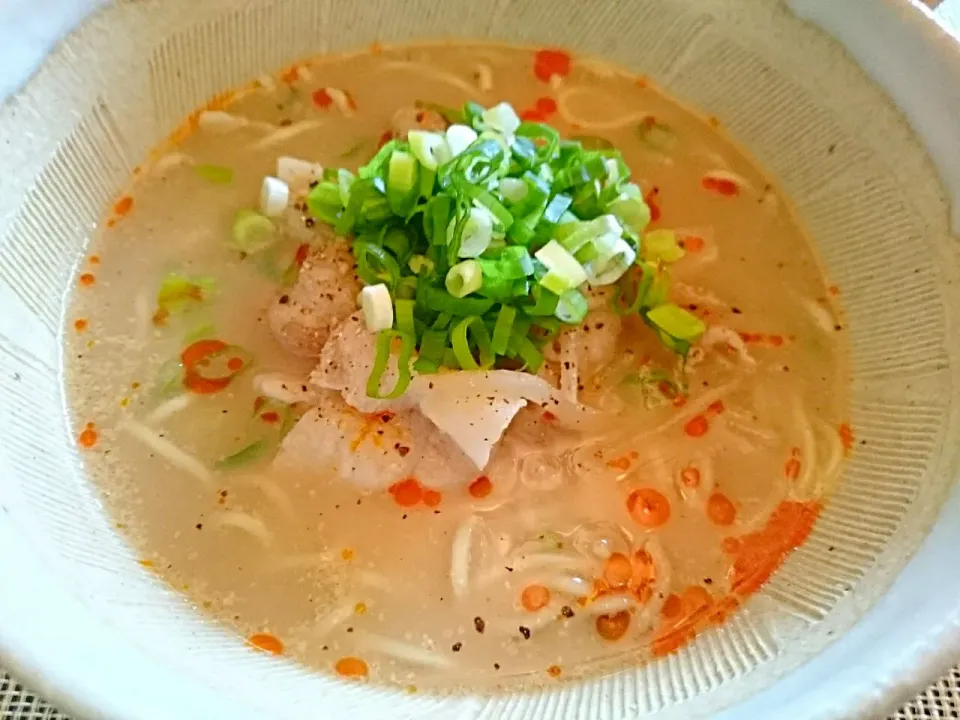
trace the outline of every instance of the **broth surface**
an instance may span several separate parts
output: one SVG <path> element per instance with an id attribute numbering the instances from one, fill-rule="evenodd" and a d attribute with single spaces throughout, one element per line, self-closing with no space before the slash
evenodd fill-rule
<path id="1" fill-rule="evenodd" d="M 120 529 L 136 546 L 144 564 L 201 608 L 265 650 L 279 650 L 310 666 L 350 676 L 361 659 L 372 680 L 420 689 L 511 687 L 608 670 L 670 652 L 734 611 L 806 536 L 839 471 L 847 443 L 847 347 L 835 295 L 784 197 L 710 119 L 698 117 L 643 81 L 604 64 L 574 57 L 569 72 L 546 83 L 537 76 L 533 50 L 489 45 L 427 45 L 316 59 L 259 82 L 220 104 L 245 125 L 218 129 L 187 123 L 159 157 L 140 171 L 101 227 L 79 272 L 67 320 L 65 360 L 76 430 L 85 461 Z M 254 375 L 269 371 L 304 380 L 317 361 L 294 356 L 279 346 L 265 318 L 279 288 L 277 273 L 227 247 L 236 210 L 256 205 L 263 176 L 274 174 L 278 155 L 355 168 L 370 159 L 396 111 L 423 101 L 456 108 L 471 99 L 489 106 L 503 100 L 571 136 L 599 136 L 619 148 L 650 203 L 657 208 L 651 228 L 677 229 L 688 254 L 674 266 L 672 298 L 704 319 L 710 328 L 685 370 L 638 319 L 625 320 L 611 358 L 579 391 L 580 402 L 601 409 L 608 421 L 600 436 L 571 438 L 536 406 L 523 411 L 508 432 L 519 470 L 486 469 L 490 484 L 441 488 L 439 503 L 400 506 L 392 492 L 365 492 L 325 468 L 261 463 L 220 471 L 214 464 L 245 446 L 258 413 Z M 217 394 L 162 397 L 163 369 L 188 341 L 211 331 L 252 353 L 254 367 Z M 217 290 L 190 312 L 157 323 L 156 293 L 163 276 L 171 272 L 215 277 Z M 454 593 L 450 577 L 458 541 L 469 546 L 468 592 Z M 309 232 L 296 216 L 276 263 L 290 262 Z M 585 347 L 598 347 L 604 324 L 591 313 L 578 336 Z M 320 88 L 343 89 L 347 105 L 324 101 Z M 730 194 L 704 177 L 735 178 L 738 193 Z M 211 181 L 207 166 L 233 170 L 228 183 Z M 667 501 L 670 519 L 659 525 L 655 517 Z"/>

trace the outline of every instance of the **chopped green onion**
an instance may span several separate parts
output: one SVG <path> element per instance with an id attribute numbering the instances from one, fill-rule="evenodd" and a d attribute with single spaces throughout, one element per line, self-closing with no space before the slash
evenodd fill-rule
<path id="1" fill-rule="evenodd" d="M 438 366 L 442 360 L 444 350 L 447 342 L 448 334 L 445 329 L 429 329 L 424 332 L 421 339 L 419 353 L 419 359 L 431 362 Z"/>
<path id="2" fill-rule="evenodd" d="M 411 210 L 419 193 L 419 166 L 414 156 L 402 150 L 396 150 L 390 157 L 388 167 L 386 193 L 387 201 L 391 210 L 397 215 L 404 216 Z"/>
<path id="3" fill-rule="evenodd" d="M 519 203 L 524 199 L 527 193 L 527 185 L 523 180 L 511 177 L 505 177 L 500 180 L 498 186 L 498 190 L 503 198 L 512 205 Z"/>
<path id="4" fill-rule="evenodd" d="M 415 336 L 415 322 L 414 313 L 415 301 L 408 299 L 398 299 L 394 301 L 395 309 L 396 326 L 399 331 Z"/>
<path id="5" fill-rule="evenodd" d="M 665 333 L 675 339 L 687 342 L 695 341 L 706 331 L 705 323 L 699 318 L 688 311 L 674 304 L 670 303 L 654 308 L 646 313 L 646 317 L 652 324 Z"/>
<path id="6" fill-rule="evenodd" d="M 433 171 L 437 169 L 445 152 L 449 153 L 444 135 L 433 132 L 417 130 L 411 130 L 408 134 L 408 139 L 411 151 L 423 168 Z"/>
<path id="7" fill-rule="evenodd" d="M 360 293 L 360 301 L 367 329 L 372 332 L 378 332 L 392 327 L 394 318 L 393 305 L 389 290 L 385 284 L 379 283 L 374 285 L 370 285 L 363 287 Z"/>
<path id="8" fill-rule="evenodd" d="M 216 292 L 217 284 L 215 278 L 208 276 L 192 276 L 174 272 L 164 276 L 157 294 L 157 303 L 159 310 L 168 315 L 174 315 L 182 313 L 195 307 Z"/>
<path id="9" fill-rule="evenodd" d="M 570 324 L 575 324 L 579 323 L 586 317 L 588 310 L 588 303 L 586 297 L 578 290 L 572 289 L 563 293 L 559 298 L 555 313 L 557 318 L 563 322 Z"/>
<path id="10" fill-rule="evenodd" d="M 407 263 L 410 270 L 417 275 L 428 275 L 434 270 L 434 262 L 429 258 L 424 255 L 412 255 Z"/>
<path id="11" fill-rule="evenodd" d="M 520 119 L 514 110 L 512 106 L 504 102 L 502 102 L 497 105 L 489 109 L 484 111 L 481 115 L 482 122 L 485 128 L 494 130 L 504 135 L 513 135 L 521 125 Z"/>
<path id="12" fill-rule="evenodd" d="M 454 124 L 447 128 L 445 135 L 446 142 L 445 147 L 446 155 L 441 162 L 446 162 L 460 155 L 471 145 L 478 139 L 478 134 L 473 128 L 460 124 Z"/>
<path id="13" fill-rule="evenodd" d="M 493 238 L 493 215 L 485 209 L 475 207 L 469 209 L 460 236 L 458 256 L 462 258 L 475 258 L 485 251 Z M 456 236 L 457 228 L 461 221 L 454 222 L 452 219 L 447 231 L 448 242 L 452 242 Z"/>
<path id="14" fill-rule="evenodd" d="M 194 166 L 195 173 L 203 179 L 213 184 L 224 185 L 230 184 L 233 180 L 234 172 L 231 168 L 219 165 L 201 163 Z"/>
<path id="15" fill-rule="evenodd" d="M 638 186 L 632 183 L 624 186 L 620 193 L 614 201 L 610 203 L 608 209 L 626 226 L 638 234 L 643 232 L 650 221 L 650 210 L 645 202 Z"/>
<path id="16" fill-rule="evenodd" d="M 399 145 L 398 140 L 390 140 L 381 147 L 373 158 L 365 165 L 358 169 L 358 176 L 362 179 L 372 179 L 381 175 L 385 166 L 395 150 Z"/>
<path id="17" fill-rule="evenodd" d="M 587 281 L 587 275 L 580 263 L 556 240 L 552 240 L 535 253 L 535 257 L 549 270 L 539 282 L 543 287 L 559 295 L 568 290 L 578 287 Z"/>
<path id="18" fill-rule="evenodd" d="M 366 391 L 367 396 L 376 399 L 395 399 L 404 393 L 411 380 L 410 362 L 414 347 L 414 340 L 409 334 L 396 330 L 389 329 L 378 332 L 376 344 L 376 353 L 372 370 L 367 382 Z M 394 339 L 400 340 L 401 345 L 397 358 L 397 379 L 393 389 L 383 393 L 380 388 L 381 381 L 391 358 Z"/>
<path id="19" fill-rule="evenodd" d="M 477 316 L 463 318 L 451 331 L 451 343 L 453 352 L 461 369 L 478 369 L 492 367 L 494 360 L 490 338 L 482 319 Z M 468 334 L 478 349 L 479 362 L 474 358 L 468 338 Z"/>
<path id="20" fill-rule="evenodd" d="M 388 287 L 395 287 L 401 276 L 400 268 L 396 259 L 385 249 L 371 242 L 363 240 L 355 240 L 353 250 L 357 265 L 357 273 L 366 284 L 373 285 L 384 282 Z"/>
<path id="21" fill-rule="evenodd" d="M 449 195 L 435 195 L 426 205 L 423 218 L 424 232 L 428 241 L 434 245 L 444 245 L 447 241 L 447 230 L 453 212 L 454 202 Z"/>
<path id="22" fill-rule="evenodd" d="M 672 230 L 660 229 L 645 233 L 643 240 L 643 258 L 649 262 L 656 262 L 673 263 L 681 259 L 685 254 L 678 241 L 676 233 Z"/>
<path id="23" fill-rule="evenodd" d="M 262 458 L 268 449 L 268 443 L 262 438 L 254 441 L 238 451 L 222 458 L 215 463 L 215 468 L 219 470 L 229 470 L 244 466 Z"/>
<path id="24" fill-rule="evenodd" d="M 559 300 L 558 294 L 550 291 L 540 285 L 536 285 L 533 289 L 534 304 L 526 308 L 526 312 L 532 316 L 551 316 L 555 315 Z"/>
<path id="25" fill-rule="evenodd" d="M 593 286 L 607 285 L 617 281 L 636 260 L 636 252 L 632 246 L 620 237 L 605 235 L 598 239 L 592 247 L 596 252 L 596 257 L 587 262 L 583 266 L 588 278 L 589 283 Z"/>
<path id="26" fill-rule="evenodd" d="M 402 263 L 408 257 L 412 245 L 411 238 L 405 230 L 397 227 L 390 227 L 386 231 L 383 237 L 383 246 L 387 249 Z"/>
<path id="27" fill-rule="evenodd" d="M 268 248 L 277 240 L 278 234 L 274 223 L 267 217 L 253 210 L 247 209 L 242 209 L 235 215 L 231 233 L 231 247 L 248 255 L 252 255 Z"/>
<path id="28" fill-rule="evenodd" d="M 475 260 L 465 260 L 450 268 L 445 279 L 445 287 L 450 294 L 457 298 L 461 298 L 474 292 L 480 288 L 484 280 L 480 264 Z"/>
<path id="29" fill-rule="evenodd" d="M 515 334 L 516 355 L 523 361 L 525 370 L 532 373 L 536 373 L 542 364 L 544 359 L 543 355 L 533 342 L 527 336 L 519 336 Z"/>
<path id="30" fill-rule="evenodd" d="M 491 343 L 491 349 L 497 355 L 503 355 L 506 353 L 517 311 L 514 307 L 507 305 L 503 305 L 500 309 L 494 327 Z"/>
<path id="31" fill-rule="evenodd" d="M 460 317 L 474 315 L 482 316 L 494 306 L 494 300 L 483 298 L 471 297 L 457 298 L 438 288 L 428 287 L 424 289 L 424 299 L 426 307 L 435 312 L 448 312 L 452 315 Z"/>

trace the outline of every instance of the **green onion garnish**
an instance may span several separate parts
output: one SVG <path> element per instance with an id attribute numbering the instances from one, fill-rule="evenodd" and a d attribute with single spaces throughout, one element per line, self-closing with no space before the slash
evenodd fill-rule
<path id="1" fill-rule="evenodd" d="M 235 216 L 231 233 L 232 240 L 231 247 L 248 255 L 255 254 L 264 250 L 269 247 L 276 241 L 278 236 L 277 229 L 271 220 L 257 211 L 242 208 Z"/>
<path id="2" fill-rule="evenodd" d="M 357 173 L 329 168 L 305 199 L 310 214 L 344 236 L 352 236 L 358 275 L 367 286 L 383 286 L 383 312 L 377 312 L 377 357 L 366 389 L 371 397 L 397 397 L 410 381 L 410 363 L 416 350 L 415 371 L 426 374 L 443 368 L 472 369 L 493 367 L 504 357 L 534 373 L 545 360 L 540 348 L 566 327 L 583 322 L 589 311 L 584 288 L 619 283 L 614 304 L 618 313 L 639 314 L 669 348 L 684 354 L 703 330 L 703 322 L 667 302 L 670 275 L 666 267 L 684 256 L 674 233 L 663 229 L 645 234 L 651 213 L 619 152 L 604 138 L 562 139 L 555 129 L 543 123 L 522 122 L 505 102 L 488 109 L 470 102 L 459 112 L 421 101 L 418 106 L 443 114 L 452 124 L 445 132 L 411 131 L 407 140 L 389 140 Z M 244 215 L 244 245 L 255 247 L 275 233 L 268 218 Z M 381 391 L 380 382 L 399 343 L 398 380 L 393 388 Z M 645 142 L 662 129 L 648 124 L 637 131 Z"/>

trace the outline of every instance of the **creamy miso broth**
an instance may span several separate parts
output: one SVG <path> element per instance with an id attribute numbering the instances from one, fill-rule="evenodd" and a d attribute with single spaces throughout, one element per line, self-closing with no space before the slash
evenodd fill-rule
<path id="1" fill-rule="evenodd" d="M 326 672 L 414 689 L 509 687 L 614 669 L 669 653 L 735 612 L 807 536 L 838 475 L 852 433 L 846 422 L 846 342 L 835 296 L 784 197 L 710 119 L 694 115 L 636 76 L 564 53 L 487 45 L 427 45 L 313 59 L 222 97 L 192 116 L 136 175 L 107 215 L 82 264 L 68 316 L 66 362 L 79 448 L 121 530 L 137 547 L 143 564 L 219 621 L 235 627 L 256 651 L 280 653 Z"/>

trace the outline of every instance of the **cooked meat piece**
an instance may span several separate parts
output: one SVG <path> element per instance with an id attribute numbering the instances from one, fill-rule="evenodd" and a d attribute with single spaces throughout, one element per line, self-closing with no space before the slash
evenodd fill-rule
<path id="1" fill-rule="evenodd" d="M 412 107 L 404 107 L 395 112 L 391 121 L 391 129 L 394 136 L 401 140 L 406 139 L 409 131 L 414 130 L 443 131 L 449 126 L 444 117 L 434 111 Z"/>
<path id="2" fill-rule="evenodd" d="M 337 392 L 320 391 L 317 396 L 317 407 L 305 414 L 284 440 L 275 462 L 278 468 L 309 470 L 332 468 L 345 480 L 365 490 L 381 490 L 407 477 L 416 477 L 424 486 L 438 488 L 456 484 L 467 484 L 477 476 L 477 470 L 453 441 L 416 410 L 394 412 L 363 413 L 349 406 Z"/>
<path id="3" fill-rule="evenodd" d="M 376 334 L 368 330 L 361 314 L 356 311 L 330 330 L 329 338 L 322 350 L 319 363 L 311 375 L 310 380 L 313 385 L 324 390 L 340 391 L 348 404 L 362 412 L 374 412 L 386 409 L 397 409 L 409 405 L 409 398 L 402 396 L 394 400 L 378 400 L 367 396 L 366 385 L 374 364 L 376 349 Z M 381 387 L 385 389 L 393 387 L 396 382 L 396 354 L 381 377 Z"/>
<path id="4" fill-rule="evenodd" d="M 292 353 L 307 357 L 319 357 L 332 328 L 357 308 L 357 300 L 362 284 L 355 272 L 354 259 L 349 245 L 344 241 L 333 237 L 332 232 L 305 260 L 294 287 L 282 291 L 269 306 L 267 313 L 269 327 L 280 344 Z"/>

